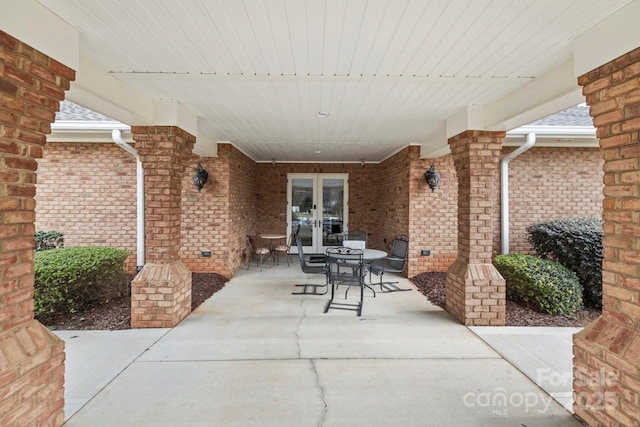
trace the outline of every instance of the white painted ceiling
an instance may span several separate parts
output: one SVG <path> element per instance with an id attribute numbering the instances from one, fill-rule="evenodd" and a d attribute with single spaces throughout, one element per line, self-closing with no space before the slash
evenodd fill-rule
<path id="1" fill-rule="evenodd" d="M 197 117 L 198 138 L 230 142 L 256 161 L 380 161 L 410 144 L 427 144 L 444 129 L 445 121 L 466 107 L 491 105 L 572 58 L 572 39 L 629 2 L 623 0 L 214 0 L 39 0 L 80 32 L 80 55 L 133 90 L 153 100 L 175 100 Z M 324 119 L 315 116 L 320 112 L 329 113 Z"/>

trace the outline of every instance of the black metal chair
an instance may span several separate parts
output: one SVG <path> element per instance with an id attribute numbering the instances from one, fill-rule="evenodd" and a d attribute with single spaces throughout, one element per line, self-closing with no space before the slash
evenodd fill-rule
<path id="1" fill-rule="evenodd" d="M 339 243 L 341 239 L 342 235 L 342 224 L 340 223 L 332 223 L 331 222 L 329 231 L 327 234 L 327 240 L 331 237 L 332 237 Z"/>
<path id="2" fill-rule="evenodd" d="M 325 284 L 313 284 L 309 283 L 305 284 L 296 284 L 295 286 L 303 288 L 301 292 L 293 292 L 294 295 L 324 295 L 328 292 L 327 285 L 327 281 L 325 271 L 326 266 L 324 262 L 324 258 L 317 260 L 321 262 L 309 263 L 307 260 L 304 253 L 301 236 L 296 233 L 295 237 L 297 249 L 302 271 L 307 274 L 321 274 L 325 276 Z M 323 292 L 318 292 L 318 288 L 325 288 Z"/>
<path id="3" fill-rule="evenodd" d="M 342 233 L 342 240 L 345 241 L 363 241 L 365 242 L 365 246 L 366 248 L 368 234 L 367 232 L 354 230 L 350 231 L 352 230 Z"/>
<path id="4" fill-rule="evenodd" d="M 364 288 L 364 267 L 363 250 L 344 247 L 333 247 L 326 250 L 326 269 L 327 279 L 331 286 L 331 297 L 325 307 L 324 313 L 331 309 L 350 310 L 356 311 L 358 316 L 361 316 L 363 304 Z M 359 302 L 340 302 L 334 301 L 335 293 L 337 286 L 344 284 L 348 285 L 347 294 L 349 289 L 353 285 L 357 285 L 360 289 Z"/>
<path id="5" fill-rule="evenodd" d="M 393 240 L 393 244 L 391 252 L 389 256 L 382 260 L 381 264 L 373 263 L 369 266 L 369 280 L 371 284 L 380 286 L 380 291 L 384 293 L 402 291 L 410 291 L 410 289 L 399 288 L 396 284 L 400 282 L 383 281 L 383 276 L 385 272 L 394 273 L 401 273 L 404 271 L 408 255 L 409 243 L 408 237 L 404 235 L 396 235 Z M 377 284 L 372 281 L 372 274 L 378 276 L 380 280 Z"/>

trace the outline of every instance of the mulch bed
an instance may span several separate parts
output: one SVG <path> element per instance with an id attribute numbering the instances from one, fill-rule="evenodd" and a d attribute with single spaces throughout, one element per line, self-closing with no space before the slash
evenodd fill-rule
<path id="1" fill-rule="evenodd" d="M 598 309 L 588 307 L 578 311 L 573 316 L 557 315 L 550 315 L 545 313 L 541 313 L 520 305 L 511 301 L 507 301 L 506 306 L 506 326 L 546 326 L 569 327 L 585 327 L 599 317 L 602 312 Z M 445 309 L 445 293 L 446 273 L 440 272 L 426 272 L 418 275 L 410 279 L 427 298 L 431 303 Z"/>
<path id="2" fill-rule="evenodd" d="M 131 311 L 131 296 L 121 297 L 101 302 L 85 311 L 54 319 L 48 326 L 53 329 L 66 330 L 119 330 L 130 329 Z M 192 273 L 192 311 L 199 306 L 216 292 L 223 288 L 229 279 L 216 273 Z"/>
<path id="3" fill-rule="evenodd" d="M 53 329 L 68 330 L 119 330 L 130 329 L 131 309 L 130 295 L 101 302 L 83 312 L 57 318 L 48 325 Z M 551 315 L 537 312 L 507 300 L 506 309 L 506 326 L 545 326 L 584 327 L 593 321 L 601 314 L 600 310 L 592 308 L 585 308 L 576 312 L 574 316 Z M 229 279 L 216 273 L 192 273 L 192 310 L 196 308 L 218 291 L 223 288 Z M 446 274 L 439 272 L 425 272 L 410 279 L 430 302 L 440 307 L 445 308 L 445 288 Z"/>

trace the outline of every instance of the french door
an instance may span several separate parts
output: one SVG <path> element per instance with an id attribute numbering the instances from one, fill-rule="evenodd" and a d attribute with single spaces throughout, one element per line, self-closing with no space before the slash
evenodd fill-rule
<path id="1" fill-rule="evenodd" d="M 287 195 L 287 221 L 288 233 L 298 233 L 301 237 L 305 253 L 324 253 L 327 247 L 340 245 L 342 231 L 348 230 L 348 174 L 288 174 Z M 297 248 L 293 244 L 292 251 L 297 253 Z"/>

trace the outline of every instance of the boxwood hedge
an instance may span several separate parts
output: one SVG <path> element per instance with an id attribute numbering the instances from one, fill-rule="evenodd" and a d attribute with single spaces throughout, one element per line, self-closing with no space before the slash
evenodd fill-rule
<path id="1" fill-rule="evenodd" d="M 576 274 L 560 264 L 556 262 L 529 255 L 518 254 L 498 255 L 494 260 L 494 264 L 506 281 L 506 298 L 524 305 L 537 311 L 553 314 L 571 314 L 583 307 L 583 289 Z"/>
<path id="2" fill-rule="evenodd" d="M 584 300 L 586 304 L 596 307 L 602 307 L 602 270 L 603 252 L 602 239 L 603 235 L 602 220 L 595 218 L 568 218 L 548 221 L 532 225 L 527 228 L 528 240 L 533 246 L 538 257 L 557 261 L 577 274 L 584 289 Z"/>
<path id="3" fill-rule="evenodd" d="M 35 317 L 41 321 L 46 322 L 56 315 L 83 310 L 94 302 L 128 294 L 129 290 L 124 269 L 124 262 L 128 255 L 126 250 L 98 246 L 94 247 L 69 247 L 35 252 Z"/>

